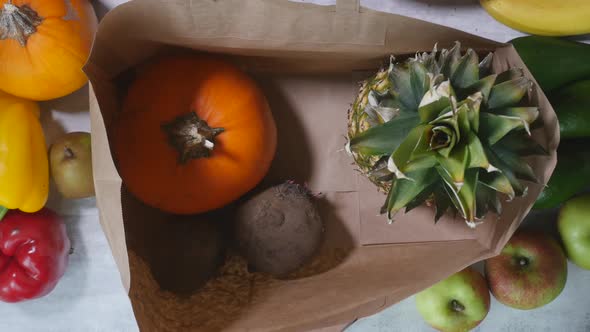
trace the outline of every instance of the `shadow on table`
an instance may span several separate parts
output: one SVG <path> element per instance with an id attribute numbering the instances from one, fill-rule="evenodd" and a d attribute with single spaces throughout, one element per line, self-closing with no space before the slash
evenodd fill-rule
<path id="1" fill-rule="evenodd" d="M 95 197 L 79 199 L 64 199 L 57 189 L 53 179 L 50 179 L 50 188 L 49 197 L 46 206 L 50 208 L 63 217 L 75 216 L 79 217 L 91 214 L 96 214 L 96 201 Z"/>
<path id="2" fill-rule="evenodd" d="M 459 6 L 463 7 L 468 6 L 479 6 L 479 0 L 413 0 L 413 1 L 426 4 L 429 6 L 443 7 L 454 6 Z"/>
<path id="3" fill-rule="evenodd" d="M 95 12 L 100 21 L 101 18 L 104 17 L 109 10 L 109 9 L 106 4 L 98 0 L 92 0 L 91 2 L 95 10 Z"/>
<path id="4" fill-rule="evenodd" d="M 89 87 L 90 86 L 86 85 L 71 94 L 64 97 L 51 100 L 45 101 L 39 103 L 41 108 L 42 112 L 46 113 L 52 110 L 63 112 L 73 113 L 82 112 L 89 112 Z"/>
<path id="5" fill-rule="evenodd" d="M 582 35 L 566 37 L 564 38 L 569 39 L 575 41 L 581 42 L 585 42 L 589 43 L 590 41 L 590 34 L 584 34 Z"/>

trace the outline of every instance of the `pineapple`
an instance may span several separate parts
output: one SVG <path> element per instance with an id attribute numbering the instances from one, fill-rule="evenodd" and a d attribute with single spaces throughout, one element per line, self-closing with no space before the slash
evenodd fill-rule
<path id="1" fill-rule="evenodd" d="M 435 223 L 448 211 L 459 213 L 470 227 L 476 227 L 488 212 L 501 213 L 501 196 L 510 199 L 526 195 L 527 187 L 520 180 L 538 182 L 531 167 L 520 158 L 527 155 L 547 153 L 530 138 L 531 126 L 537 123 L 539 108 L 526 105 L 526 95 L 534 83 L 525 77 L 522 70 L 514 68 L 498 74 L 492 72 L 493 53 L 489 54 L 480 62 L 477 54 L 471 48 L 461 55 L 461 47 L 458 42 L 451 48 L 419 54 L 403 62 L 396 62 L 392 56 L 389 65 L 361 85 L 360 92 L 349 112 L 349 141 L 346 147 L 360 169 L 373 183 L 388 194 L 381 212 L 387 215 L 389 222 L 396 212 L 404 208 L 408 211 L 424 203 L 435 206 Z"/>

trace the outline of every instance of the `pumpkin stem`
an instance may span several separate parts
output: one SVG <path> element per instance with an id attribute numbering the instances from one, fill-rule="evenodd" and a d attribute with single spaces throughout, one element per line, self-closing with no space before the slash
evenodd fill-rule
<path id="1" fill-rule="evenodd" d="M 37 12 L 27 5 L 20 6 L 13 5 L 10 0 L 9 2 L 5 3 L 2 9 L 0 9 L 0 40 L 11 39 L 17 40 L 22 47 L 26 46 L 28 37 L 37 31 L 36 27 L 42 23 L 43 19 L 37 13 Z"/>
<path id="2" fill-rule="evenodd" d="M 209 157 L 215 146 L 214 140 L 216 136 L 223 132 L 225 128 L 211 128 L 205 121 L 200 119 L 194 111 L 179 116 L 170 122 L 163 124 L 162 129 L 168 137 L 168 142 L 179 154 L 179 162 L 183 164 L 189 160 L 198 158 Z"/>

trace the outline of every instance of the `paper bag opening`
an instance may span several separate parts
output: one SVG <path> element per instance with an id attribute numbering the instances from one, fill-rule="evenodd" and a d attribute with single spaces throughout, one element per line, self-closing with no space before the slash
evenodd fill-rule
<path id="1" fill-rule="evenodd" d="M 389 54 L 406 55 L 431 49 L 433 45 L 448 46 L 456 40 L 481 52 L 496 51 L 494 70 L 524 66 L 512 47 L 495 43 L 458 31 L 399 16 L 363 9 L 358 13 L 305 4 L 259 0 L 244 2 L 240 0 L 175 2 L 144 0 L 130 2 L 111 12 L 101 24 L 86 71 L 92 83 L 91 110 L 95 183 L 102 224 L 126 286 L 130 287 L 130 296 L 139 325 L 145 331 L 211 330 L 303 330 L 346 322 L 375 312 L 410 295 L 475 262 L 495 254 L 506 242 L 530 208 L 542 185 L 530 185 L 529 196 L 512 201 L 498 220 L 492 216 L 474 231 L 467 229 L 462 222 L 448 218 L 434 225 L 430 210 L 424 207 L 399 217 L 394 225 L 388 225 L 377 212 L 384 198 L 367 180 L 356 172 L 351 159 L 344 151 L 348 110 L 366 70 L 376 70 Z M 302 274 L 287 280 L 275 280 L 257 273 L 250 273 L 244 263 L 231 254 L 219 274 L 200 291 L 182 296 L 161 290 L 148 263 L 152 254 L 141 251 L 148 236 L 140 225 L 154 216 L 147 207 L 133 207 L 133 198 L 126 193 L 110 153 L 108 131 L 118 112 L 125 87 L 133 78 L 132 74 L 145 59 L 179 47 L 199 52 L 213 52 L 228 57 L 254 77 L 268 99 L 279 130 L 278 151 L 270 172 L 260 188 L 286 180 L 305 182 L 314 192 L 321 192 L 320 211 L 326 224 L 325 241 L 318 261 Z M 528 97 L 539 106 L 545 127 L 534 132 L 534 138 L 550 151 L 550 156 L 531 158 L 531 165 L 542 183 L 546 183 L 555 165 L 555 152 L 559 139 L 555 114 L 539 88 Z M 343 28 L 348 19 L 352 27 Z"/>

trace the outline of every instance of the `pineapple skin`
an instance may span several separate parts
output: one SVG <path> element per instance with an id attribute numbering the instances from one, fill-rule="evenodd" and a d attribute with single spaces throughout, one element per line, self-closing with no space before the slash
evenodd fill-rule
<path id="1" fill-rule="evenodd" d="M 388 75 L 387 67 L 383 67 L 372 77 L 360 83 L 359 93 L 348 112 L 348 137 L 354 137 L 370 128 L 371 126 L 368 121 L 368 115 L 364 110 L 368 103 L 368 96 L 370 91 L 386 91 L 392 85 Z M 381 181 L 371 174 L 372 167 L 379 161 L 380 157 L 376 156 L 371 156 L 355 153 L 351 153 L 357 166 L 359 171 L 371 181 L 381 192 L 386 193 L 391 189 L 391 181 Z"/>

